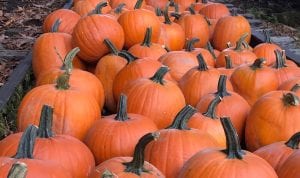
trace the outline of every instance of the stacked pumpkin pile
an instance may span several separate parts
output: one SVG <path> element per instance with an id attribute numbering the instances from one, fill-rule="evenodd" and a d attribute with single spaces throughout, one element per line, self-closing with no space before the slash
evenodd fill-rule
<path id="1" fill-rule="evenodd" d="M 249 44 L 251 33 L 249 22 L 243 17 L 234 12 L 231 14 L 225 5 L 206 1 L 199 2 L 194 0 L 150 0 L 133 2 L 132 0 L 76 0 L 71 10 L 61 9 L 53 12 L 45 19 L 44 32 L 36 41 L 34 46 L 32 64 L 37 86 L 24 96 L 18 111 L 17 125 L 20 132 L 10 135 L 0 142 L 0 177 L 10 176 L 31 177 L 178 177 L 186 178 L 201 177 L 252 177 L 275 178 L 300 177 L 300 153 L 298 149 L 300 138 L 300 69 L 291 61 L 286 59 L 284 52 L 279 46 L 271 43 L 268 33 L 266 33 L 266 42 L 252 48 Z"/>

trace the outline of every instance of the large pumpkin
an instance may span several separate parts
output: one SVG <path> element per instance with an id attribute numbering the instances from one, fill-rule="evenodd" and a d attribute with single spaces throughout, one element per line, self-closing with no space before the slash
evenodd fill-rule
<path id="1" fill-rule="evenodd" d="M 298 150 L 289 156 L 288 158 L 284 163 L 278 170 L 278 177 L 281 178 L 296 178 L 300 177 L 300 171 L 299 173 L 300 163 L 299 165 L 300 159 L 300 151 Z"/>

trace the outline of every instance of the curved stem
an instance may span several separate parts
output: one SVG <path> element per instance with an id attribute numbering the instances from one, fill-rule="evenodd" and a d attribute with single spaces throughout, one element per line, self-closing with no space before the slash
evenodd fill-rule
<path id="1" fill-rule="evenodd" d="M 242 50 L 243 44 L 243 43 L 247 37 L 248 35 L 248 33 L 246 33 L 242 35 L 236 43 L 236 47 L 235 50 L 237 51 Z"/>
<path id="2" fill-rule="evenodd" d="M 27 170 L 27 165 L 25 163 L 21 162 L 17 162 L 13 164 L 8 174 L 7 178 L 26 178 Z"/>
<path id="3" fill-rule="evenodd" d="M 175 12 L 171 12 L 170 15 L 170 16 L 176 18 L 174 19 L 179 20 L 181 16 L 181 14 Z"/>
<path id="4" fill-rule="evenodd" d="M 163 10 L 164 19 L 164 23 L 167 24 L 172 24 L 172 22 L 169 17 L 169 4 L 171 3 L 168 2 L 166 7 L 165 10 L 164 12 Z"/>
<path id="5" fill-rule="evenodd" d="M 156 16 L 163 16 L 163 12 L 158 6 L 157 8 L 156 6 L 155 11 Z"/>
<path id="6" fill-rule="evenodd" d="M 263 58 L 259 58 L 255 60 L 254 63 L 250 66 L 253 70 L 260 69 L 264 66 L 262 65 L 267 61 Z"/>
<path id="7" fill-rule="evenodd" d="M 300 100 L 298 96 L 292 93 L 286 93 L 288 94 L 283 94 L 283 96 L 282 100 L 285 106 L 299 106 L 300 104 Z"/>
<path id="8" fill-rule="evenodd" d="M 213 57 L 215 61 L 217 58 L 214 51 L 214 50 L 210 42 L 208 42 L 206 47 L 207 49 Z"/>
<path id="9" fill-rule="evenodd" d="M 265 36 L 266 40 L 265 39 L 265 43 L 272 43 L 269 31 L 267 30 L 263 30 L 263 32 Z"/>
<path id="10" fill-rule="evenodd" d="M 204 113 L 203 114 L 203 115 L 212 119 L 218 119 L 218 117 L 216 115 L 216 109 L 219 103 L 221 102 L 222 98 L 218 95 L 216 95 L 216 96 L 210 103 L 206 112 Z"/>
<path id="11" fill-rule="evenodd" d="M 121 121 L 125 121 L 129 119 L 128 117 L 127 110 L 127 96 L 123 94 L 121 94 L 120 97 L 118 105 L 118 110 L 116 115 L 115 120 Z"/>
<path id="12" fill-rule="evenodd" d="M 65 57 L 63 61 L 63 66 L 62 64 L 61 70 L 63 70 L 67 72 L 67 73 L 71 73 L 71 72 L 73 69 L 73 61 L 75 57 L 80 51 L 79 47 L 75 47 L 77 48 L 73 48 Z"/>
<path id="13" fill-rule="evenodd" d="M 102 14 L 102 9 L 107 6 L 108 6 L 108 3 L 105 1 L 103 1 L 98 4 L 97 5 L 94 10 L 92 14 Z"/>
<path id="14" fill-rule="evenodd" d="M 196 12 L 193 5 L 192 5 L 188 7 L 188 9 L 190 13 L 190 14 L 195 15 L 196 15 Z"/>
<path id="15" fill-rule="evenodd" d="M 195 50 L 194 45 L 196 43 L 200 41 L 200 39 L 198 38 L 192 38 L 186 42 L 186 47 L 185 51 L 190 52 Z"/>
<path id="16" fill-rule="evenodd" d="M 226 149 L 222 151 L 226 154 L 227 154 L 227 159 L 243 159 L 243 155 L 245 155 L 245 153 L 241 148 L 239 141 L 238 135 L 229 117 L 224 117 L 220 119 L 225 133 L 226 139 Z"/>
<path id="17" fill-rule="evenodd" d="M 149 143 L 154 140 L 157 140 L 159 137 L 159 133 L 157 132 L 153 132 L 155 133 L 149 133 L 140 138 L 135 148 L 133 158 L 131 162 L 127 162 L 122 164 L 125 165 L 125 172 L 130 172 L 140 176 L 143 172 L 147 172 L 149 171 L 144 168 L 144 151 L 148 143 Z"/>
<path id="18" fill-rule="evenodd" d="M 121 3 L 114 9 L 114 13 L 117 14 L 121 14 L 123 10 L 123 8 L 127 5 L 125 3 Z"/>
<path id="19" fill-rule="evenodd" d="M 225 75 L 220 75 L 218 82 L 218 88 L 216 93 L 214 93 L 222 98 L 226 96 L 231 96 L 231 95 L 227 90 L 226 86 L 227 76 Z"/>
<path id="20" fill-rule="evenodd" d="M 300 132 L 298 132 L 294 134 L 285 144 L 287 146 L 293 149 L 299 149 L 300 137 Z"/>
<path id="21" fill-rule="evenodd" d="M 13 157 L 13 158 L 18 159 L 33 159 L 33 152 L 38 129 L 36 126 L 32 125 L 31 125 L 27 127 L 22 136 L 19 143 L 16 155 L 14 156 Z"/>
<path id="22" fill-rule="evenodd" d="M 55 33 L 53 32 L 58 32 L 59 27 L 61 23 L 61 19 L 57 19 L 54 23 L 51 28 L 51 31 L 49 32 Z"/>
<path id="23" fill-rule="evenodd" d="M 149 27 L 146 29 L 146 33 L 145 34 L 143 43 L 140 45 L 150 47 L 151 46 L 152 32 L 152 27 Z"/>
<path id="24" fill-rule="evenodd" d="M 189 130 L 188 126 L 187 128 L 187 123 L 190 118 L 196 113 L 196 109 L 189 105 L 186 105 L 176 116 L 172 124 L 168 127 L 165 129 L 172 129 L 185 130 Z"/>
<path id="25" fill-rule="evenodd" d="M 119 51 L 111 41 L 107 38 L 103 40 L 105 41 L 104 42 L 107 47 L 108 49 L 109 47 L 110 52 L 114 55 L 118 55 L 119 53 Z"/>
<path id="26" fill-rule="evenodd" d="M 208 69 L 207 65 L 201 53 L 200 53 L 197 55 L 198 65 L 199 63 L 198 70 L 203 71 L 207 71 Z"/>
<path id="27" fill-rule="evenodd" d="M 154 75 L 154 76 L 149 79 L 156 83 L 158 83 L 162 85 L 164 85 L 164 81 L 163 79 L 165 75 L 166 75 L 169 70 L 170 69 L 166 66 L 161 66 L 163 67 L 160 67 Z"/>
<path id="28" fill-rule="evenodd" d="M 47 105 L 43 105 L 40 118 L 39 127 L 37 132 L 37 136 L 41 138 L 49 138 L 53 136 L 52 128 L 53 116 L 53 109 L 52 107 Z"/>
<path id="29" fill-rule="evenodd" d="M 225 61 L 226 63 L 225 68 L 228 69 L 233 69 L 232 61 L 230 56 L 229 55 L 225 55 Z"/>
<path id="30" fill-rule="evenodd" d="M 118 55 L 121 57 L 125 58 L 128 62 L 127 64 L 131 63 L 132 62 L 137 59 L 139 59 L 137 57 L 133 55 L 129 52 L 125 50 L 121 50 L 123 51 L 120 51 Z"/>
<path id="31" fill-rule="evenodd" d="M 136 5 L 135 3 L 134 9 L 140 9 L 142 6 L 143 0 L 137 0 Z"/>
<path id="32" fill-rule="evenodd" d="M 296 83 L 298 84 L 296 84 L 292 87 L 290 91 L 296 92 L 299 91 L 300 87 L 300 84 Z"/>

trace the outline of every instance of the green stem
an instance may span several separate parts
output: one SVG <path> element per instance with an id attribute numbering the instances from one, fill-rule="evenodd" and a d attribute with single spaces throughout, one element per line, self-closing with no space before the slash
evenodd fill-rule
<path id="1" fill-rule="evenodd" d="M 48 138 L 53 137 L 52 127 L 53 117 L 53 109 L 52 107 L 47 105 L 43 105 L 40 118 L 39 127 L 37 132 L 37 136 L 41 138 Z"/>
<path id="2" fill-rule="evenodd" d="M 164 23 L 166 24 L 170 24 L 168 25 L 172 24 L 172 22 L 169 17 L 169 4 L 171 3 L 167 3 L 167 5 L 165 9 L 165 11 L 163 11 L 164 19 L 165 20 Z"/>
<path id="3" fill-rule="evenodd" d="M 229 55 L 225 55 L 225 61 L 226 63 L 225 68 L 228 69 L 233 69 L 232 61 L 230 56 Z"/>
<path id="4" fill-rule="evenodd" d="M 206 47 L 207 49 L 211 54 L 215 60 L 217 59 L 216 55 L 212 46 L 210 42 L 208 42 Z"/>
<path id="5" fill-rule="evenodd" d="M 264 63 L 265 63 L 266 60 L 263 58 L 259 58 L 254 61 L 254 62 L 250 67 L 254 70 L 261 69 L 262 68 Z"/>
<path id="6" fill-rule="evenodd" d="M 170 69 L 166 66 L 161 66 L 163 67 L 160 67 L 154 75 L 155 76 L 153 76 L 149 79 L 156 83 L 158 83 L 162 85 L 164 85 L 164 81 L 163 79 L 165 75 L 166 75 L 169 70 Z"/>
<path id="7" fill-rule="evenodd" d="M 170 15 L 170 16 L 176 18 L 174 19 L 179 20 L 181 16 L 181 14 L 175 12 L 171 12 Z"/>
<path id="8" fill-rule="evenodd" d="M 125 3 L 121 3 L 115 8 L 114 13 L 117 14 L 121 14 L 123 10 L 123 8 L 127 5 Z"/>
<path id="9" fill-rule="evenodd" d="M 129 52 L 125 50 L 121 50 L 123 51 L 120 51 L 118 55 L 121 57 L 125 58 L 126 59 L 128 63 L 126 64 L 128 64 L 136 60 L 137 59 L 139 59 L 137 57 L 133 55 Z"/>
<path id="10" fill-rule="evenodd" d="M 186 47 L 185 51 L 190 52 L 195 50 L 194 45 L 196 43 L 200 41 L 200 39 L 198 38 L 192 38 L 186 42 Z"/>
<path id="11" fill-rule="evenodd" d="M 276 59 L 275 68 L 278 69 L 282 68 L 287 67 L 285 64 L 282 54 L 283 53 L 279 50 L 277 49 L 273 52 L 275 52 Z"/>
<path id="12" fill-rule="evenodd" d="M 218 119 L 218 117 L 216 115 L 216 109 L 219 103 L 220 103 L 222 99 L 218 94 L 210 103 L 206 112 L 202 114 L 205 116 L 212 119 Z"/>
<path id="13" fill-rule="evenodd" d="M 142 46 L 145 46 L 150 47 L 151 46 L 152 32 L 152 27 L 148 27 L 146 30 L 146 31 L 143 43 L 142 42 Z"/>
<path id="14" fill-rule="evenodd" d="M 158 7 L 157 8 L 156 6 L 155 11 L 156 16 L 163 16 L 163 14 L 162 10 Z"/>
<path id="15" fill-rule="evenodd" d="M 190 13 L 190 14 L 195 15 L 196 15 L 196 12 L 193 5 L 192 5 L 188 7 L 188 9 Z"/>
<path id="16" fill-rule="evenodd" d="M 109 49 L 112 54 L 117 56 L 119 53 L 119 51 L 111 41 L 107 38 L 103 40 L 105 41 L 104 42 L 107 47 L 108 49 L 109 47 Z"/>
<path id="17" fill-rule="evenodd" d="M 207 65 L 201 53 L 200 53 L 197 55 L 198 65 L 199 63 L 198 70 L 203 71 L 207 71 L 208 69 Z"/>
<path id="18" fill-rule="evenodd" d="M 236 43 L 236 47 L 235 50 L 238 51 L 242 50 L 243 46 L 243 43 L 246 39 L 248 35 L 248 33 L 245 33 L 245 35 L 244 33 Z"/>
<path id="19" fill-rule="evenodd" d="M 263 30 L 263 32 L 265 36 L 266 40 L 265 39 L 265 43 L 270 43 L 271 44 L 272 43 L 269 31 L 267 30 Z"/>
<path id="20" fill-rule="evenodd" d="M 282 100 L 285 106 L 299 106 L 300 104 L 300 100 L 298 96 L 292 93 L 286 93 L 288 94 L 283 94 Z"/>
<path id="21" fill-rule="evenodd" d="M 70 87 L 69 83 L 70 77 L 70 73 L 66 72 L 65 72 L 59 76 L 56 81 L 56 89 L 61 90 L 68 90 Z"/>
<path id="22" fill-rule="evenodd" d="M 187 128 L 187 123 L 190 118 L 195 114 L 197 110 L 191 106 L 190 105 L 186 105 L 176 116 L 172 124 L 168 127 L 165 129 L 172 129 L 185 130 L 189 130 L 188 126 Z"/>
<path id="23" fill-rule="evenodd" d="M 14 156 L 13 157 L 13 158 L 18 159 L 33 159 L 33 152 L 38 129 L 36 126 L 32 125 L 31 125 L 27 127 L 22 136 L 19 143 L 16 155 Z"/>
<path id="24" fill-rule="evenodd" d="M 27 165 L 25 163 L 21 162 L 17 162 L 13 164 L 8 174 L 7 178 L 26 178 L 27 170 Z"/>
<path id="25" fill-rule="evenodd" d="M 106 1 L 102 1 L 104 2 L 100 2 L 99 5 L 98 3 L 94 10 L 93 12 L 95 12 L 92 14 L 102 14 L 102 9 L 107 6 L 108 6 L 108 3 Z"/>
<path id="26" fill-rule="evenodd" d="M 102 178 L 114 178 L 114 176 L 112 172 L 107 169 L 103 172 L 103 173 L 101 177 Z"/>
<path id="27" fill-rule="evenodd" d="M 245 155 L 245 153 L 241 148 L 239 141 L 238 135 L 229 117 L 224 117 L 220 119 L 225 133 L 226 139 L 226 149 L 222 151 L 226 154 L 227 154 L 227 159 L 243 159 L 243 155 Z"/>
<path id="28" fill-rule="evenodd" d="M 61 19 L 57 19 L 52 26 L 50 32 L 55 33 L 53 32 L 58 32 L 59 27 L 61 23 Z"/>
<path id="29" fill-rule="evenodd" d="M 67 72 L 67 73 L 71 73 L 71 72 L 73 69 L 73 61 L 75 57 L 80 51 L 79 47 L 75 47 L 77 48 L 73 48 L 65 57 L 63 61 L 63 66 L 62 64 L 61 70 L 63 70 Z"/>
<path id="30" fill-rule="evenodd" d="M 294 134 L 285 144 L 287 146 L 293 149 L 299 149 L 300 137 L 300 132 L 298 132 Z"/>
<path id="31" fill-rule="evenodd" d="M 137 0 L 136 5 L 135 3 L 134 9 L 140 9 L 142 6 L 143 0 Z"/>
<path id="32" fill-rule="evenodd" d="M 204 17 L 208 25 L 211 26 L 212 24 L 209 19 L 205 16 Z"/>
<path id="33" fill-rule="evenodd" d="M 128 117 L 127 110 L 127 96 L 123 94 L 121 94 L 120 97 L 118 105 L 118 110 L 116 115 L 115 120 L 120 121 L 125 121 L 129 119 Z"/>
<path id="34" fill-rule="evenodd" d="M 149 133 L 140 138 L 135 148 L 132 161 L 130 162 L 123 163 L 123 164 L 126 168 L 125 167 L 125 172 L 130 172 L 135 174 L 139 176 L 144 172 L 150 172 L 144 168 L 144 152 L 147 145 L 149 143 L 154 140 L 157 140 L 159 137 L 159 133 L 157 132 L 153 132 L 155 133 Z"/>
<path id="35" fill-rule="evenodd" d="M 296 92 L 299 91 L 300 87 L 300 84 L 296 83 L 298 84 L 296 84 L 292 87 L 290 91 Z"/>
<path id="36" fill-rule="evenodd" d="M 227 76 L 225 75 L 220 75 L 218 83 L 218 89 L 216 93 L 214 93 L 222 98 L 226 96 L 231 96 L 231 95 L 227 90 L 226 86 Z"/>

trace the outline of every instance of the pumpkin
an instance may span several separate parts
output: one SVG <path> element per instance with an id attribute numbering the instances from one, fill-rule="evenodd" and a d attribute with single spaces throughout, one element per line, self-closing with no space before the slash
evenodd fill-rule
<path id="1" fill-rule="evenodd" d="M 103 85 L 105 96 L 105 107 L 111 112 L 115 112 L 117 104 L 114 98 L 113 93 L 113 82 L 118 72 L 124 67 L 125 67 L 128 62 L 127 59 L 123 58 L 121 53 L 114 45 L 109 39 L 104 39 L 105 44 L 107 45 L 111 52 L 111 53 L 104 56 L 98 62 L 94 73 L 99 80 L 100 80 Z"/>
<path id="2" fill-rule="evenodd" d="M 273 43 L 272 43 L 269 32 L 265 30 L 264 31 L 265 37 L 266 39 L 264 43 L 261 43 L 254 47 L 253 51 L 256 55 L 258 58 L 262 58 L 266 59 L 266 65 L 271 66 L 276 62 L 276 56 L 274 52 L 276 50 L 282 50 L 279 46 Z"/>
<path id="3" fill-rule="evenodd" d="M 73 11 L 68 9 L 58 9 L 49 14 L 45 19 L 42 26 L 43 30 L 44 33 L 53 31 L 52 30 L 52 28 L 55 22 L 56 22 L 58 19 L 60 24 L 57 30 L 57 32 L 62 32 L 70 34 L 72 34 L 73 30 L 75 26 L 79 20 L 80 19 L 80 15 L 79 15 Z"/>
<path id="4" fill-rule="evenodd" d="M 231 15 L 229 10 L 226 5 L 225 5 L 221 3 L 213 3 L 209 4 L 199 10 L 199 13 L 203 15 L 209 19 L 213 19 L 217 21 L 221 18 L 224 17 L 229 16 Z"/>
<path id="5" fill-rule="evenodd" d="M 246 100 L 241 96 L 235 92 L 231 91 L 227 91 L 226 85 L 227 77 L 226 75 L 221 75 L 219 79 L 218 84 L 217 91 L 213 93 L 205 94 L 202 98 L 198 103 L 196 107 L 198 111 L 202 113 L 207 111 L 210 107 L 211 104 L 216 98 L 221 97 L 222 99 L 218 105 L 216 107 L 215 115 L 218 116 L 226 116 L 230 117 L 232 122 L 236 129 L 238 134 L 242 140 L 244 137 L 244 131 L 246 120 L 246 119 L 251 108 L 250 107 Z M 210 117 L 213 118 L 215 117 Z"/>
<path id="6" fill-rule="evenodd" d="M 221 122 L 225 132 L 226 138 L 226 149 L 214 148 L 210 148 L 200 151 L 187 161 L 181 170 L 178 177 L 181 178 L 195 178 L 193 177 L 202 178 L 213 177 L 232 178 L 246 177 L 253 178 L 259 177 L 268 178 L 278 178 L 274 170 L 266 161 L 252 153 L 241 149 L 239 141 L 238 136 L 229 118 L 221 118 Z"/>
<path id="7" fill-rule="evenodd" d="M 199 12 L 201 9 L 210 4 L 213 4 L 215 2 L 210 2 L 207 0 L 197 0 L 191 5 L 193 5 L 196 12 Z"/>
<path id="8" fill-rule="evenodd" d="M 93 13 L 97 6 L 101 8 L 101 12 L 104 13 L 108 13 L 111 9 L 111 8 L 107 2 L 103 0 L 81 0 L 76 3 L 75 3 L 73 8 L 72 10 L 79 14 L 79 15 L 83 17 Z"/>
<path id="9" fill-rule="evenodd" d="M 300 156 L 300 152 L 299 151 L 295 151 L 294 153 L 290 155 L 284 163 L 278 170 L 278 177 L 281 178 L 296 178 L 300 176 L 299 169 Z"/>
<path id="10" fill-rule="evenodd" d="M 167 0 L 158 0 L 160 1 L 156 0 L 147 0 L 145 1 L 146 3 L 147 4 L 154 7 L 155 8 L 157 8 L 164 9 L 167 5 L 169 1 Z"/>
<path id="11" fill-rule="evenodd" d="M 215 60 L 216 60 L 220 53 L 221 52 L 213 48 L 213 45 L 212 47 L 211 42 L 208 42 L 206 46 L 206 49 L 210 52 L 214 59 Z"/>
<path id="12" fill-rule="evenodd" d="M 150 78 L 141 78 L 128 83 L 123 92 L 128 98 L 128 112 L 139 114 L 146 116 L 153 120 L 159 129 L 164 128 L 172 123 L 174 117 L 177 113 L 185 104 L 185 100 L 183 95 L 180 89 L 174 82 L 164 79 L 164 77 L 168 71 L 167 67 L 163 66 L 158 69 L 154 75 Z"/>
<path id="13" fill-rule="evenodd" d="M 287 91 L 272 91 L 265 95 L 260 98 L 252 107 L 247 118 L 246 123 L 245 135 L 247 148 L 251 151 L 254 151 L 263 146 L 276 142 L 284 140 L 288 140 L 292 135 L 300 130 L 300 123 L 297 118 L 300 117 L 300 110 L 299 106 L 300 102 L 299 97 L 295 93 Z"/>
<path id="14" fill-rule="evenodd" d="M 18 168 L 16 164 L 17 163 L 25 164 L 27 170 L 20 170 L 21 172 L 26 171 L 26 177 L 30 178 L 41 177 L 49 178 L 56 177 L 67 178 L 72 177 L 70 173 L 59 164 L 48 160 L 43 160 L 33 157 L 33 149 L 37 133 L 37 127 L 30 125 L 23 134 L 21 139 L 17 146 L 17 151 L 14 152 L 15 155 L 11 157 L 7 156 L 0 156 L 0 177 L 6 177 L 15 178 L 14 173 L 15 173 L 14 169 Z"/>
<path id="15" fill-rule="evenodd" d="M 249 104 L 251 106 L 263 95 L 269 92 L 277 89 L 279 85 L 277 76 L 275 72 L 271 68 L 264 66 L 265 61 L 266 60 L 261 58 L 256 60 L 253 64 L 249 65 L 244 65 L 237 68 L 232 74 L 230 80 L 232 84 L 234 91 L 235 91 L 243 97 Z"/>
<path id="16" fill-rule="evenodd" d="M 106 160 L 110 159 L 114 157 L 127 156 L 133 156 L 134 148 L 140 138 L 147 133 L 157 131 L 157 127 L 152 120 L 142 115 L 130 113 L 127 113 L 127 98 L 125 95 L 121 95 L 119 101 L 119 105 L 118 109 L 117 114 L 106 116 L 96 121 L 90 129 L 86 136 L 84 141 L 93 153 L 95 157 L 97 165 Z"/>
<path id="17" fill-rule="evenodd" d="M 174 0 L 174 2 L 178 4 L 179 8 L 180 13 L 181 12 L 187 10 L 189 6 L 190 7 L 192 4 L 193 2 L 194 4 L 194 0 Z"/>
<path id="18" fill-rule="evenodd" d="M 250 25 L 248 21 L 244 16 L 238 15 L 234 12 L 233 16 L 226 16 L 219 19 L 215 27 L 215 28 L 212 40 L 213 46 L 217 49 L 221 51 L 227 48 L 226 44 L 229 42 L 234 44 L 242 35 L 247 33 L 248 35 L 245 40 L 248 44 L 250 41 L 251 33 L 251 29 Z"/>
<path id="19" fill-rule="evenodd" d="M 182 27 L 185 32 L 185 37 L 186 39 L 197 38 L 201 40 L 195 44 L 195 47 L 204 47 L 207 43 L 209 39 L 209 28 L 208 24 L 203 15 L 197 14 L 196 14 L 195 10 L 191 7 L 188 9 L 190 10 L 190 14 L 183 15 L 182 14 L 177 23 Z"/>
<path id="20" fill-rule="evenodd" d="M 145 152 L 145 160 L 148 161 L 159 169 L 167 178 L 171 178 L 178 177 L 179 172 L 181 168 L 187 160 L 200 150 L 211 147 L 214 147 L 218 145 L 212 136 L 205 132 L 200 130 L 187 127 L 187 122 L 196 111 L 195 109 L 188 105 L 187 105 L 177 114 L 172 124 L 164 129 L 160 130 L 160 136 L 156 142 L 152 142 L 146 147 Z"/>
<path id="21" fill-rule="evenodd" d="M 88 130 L 99 116 L 100 114 L 100 110 L 99 105 L 96 101 L 92 96 L 80 91 L 73 86 L 69 85 L 70 74 L 67 71 L 57 78 L 56 84 L 52 84 L 44 85 L 37 87 L 28 92 L 24 97 L 21 102 L 18 111 L 17 122 L 17 126 L 19 131 L 24 131 L 28 124 L 39 124 L 40 111 L 43 105 L 46 104 L 54 108 L 53 130 L 57 134 L 65 134 L 70 135 L 82 140 L 86 134 Z"/>
<path id="22" fill-rule="evenodd" d="M 154 140 L 157 140 L 159 137 L 159 133 L 155 132 L 153 133 L 149 133 L 141 137 L 135 147 L 133 157 L 115 157 L 104 162 L 98 165 L 94 171 L 90 176 L 89 178 L 98 178 L 101 176 L 107 175 L 111 175 L 114 177 L 124 178 L 128 177 L 133 178 L 164 178 L 164 176 L 156 167 L 149 163 L 145 161 L 144 160 L 144 151 L 146 146 Z M 106 173 L 111 173 L 109 174 Z"/>
<path id="23" fill-rule="evenodd" d="M 125 42 L 124 47 L 127 49 L 136 44 L 139 44 L 143 42 L 144 36 L 147 28 L 150 27 L 152 28 L 152 41 L 153 43 L 157 43 L 159 38 L 160 32 L 160 27 L 161 23 L 158 17 L 152 12 L 148 10 L 144 9 L 141 8 L 141 7 L 143 0 L 138 0 L 134 9 L 134 10 L 129 11 L 122 13 L 118 19 L 119 24 L 122 26 L 125 34 Z"/>
<path id="24" fill-rule="evenodd" d="M 109 3 L 112 8 L 116 8 L 119 4 L 123 3 L 125 4 L 127 9 L 131 10 L 135 9 L 135 7 L 137 4 L 137 0 L 109 0 Z M 145 2 L 142 0 L 141 2 L 140 0 L 138 5 L 145 6 Z"/>
<path id="25" fill-rule="evenodd" d="M 139 58 L 143 58 L 148 57 L 153 59 L 156 60 L 161 56 L 164 54 L 168 53 L 167 52 L 163 47 L 162 45 L 156 43 L 152 43 L 152 28 L 150 27 L 148 28 L 147 29 L 145 34 L 144 41 L 140 44 L 136 44 L 132 46 L 128 49 L 128 52 Z"/>
<path id="26" fill-rule="evenodd" d="M 217 69 L 213 68 L 209 68 L 206 64 L 201 54 L 201 53 L 197 56 L 199 65 L 191 69 L 181 78 L 179 82 L 179 86 L 183 93 L 185 97 L 186 103 L 192 105 L 192 106 L 196 106 L 200 99 L 206 94 L 212 92 L 214 92 L 217 88 L 220 73 Z M 229 91 L 233 89 L 230 83 L 227 83 Z"/>
<path id="27" fill-rule="evenodd" d="M 212 40 L 215 27 L 218 20 L 214 19 L 208 19 L 206 16 L 205 19 L 207 22 L 209 26 L 209 33 L 210 31 L 209 36 L 209 40 L 211 41 Z"/>
<path id="28" fill-rule="evenodd" d="M 300 136 L 300 132 L 296 132 L 288 141 L 282 141 L 273 143 L 262 147 L 258 149 L 254 152 L 253 153 L 261 157 L 267 161 L 274 169 L 276 172 L 280 168 L 291 154 L 295 152 L 299 149 Z"/>
<path id="29" fill-rule="evenodd" d="M 41 73 L 37 79 L 36 84 L 36 86 L 44 85 L 49 84 L 54 84 L 59 76 L 60 75 L 67 71 L 70 73 L 69 85 L 76 88 L 80 91 L 92 96 L 98 103 L 101 109 L 102 107 L 103 109 L 104 101 L 105 99 L 103 86 L 101 82 L 93 75 L 88 72 L 81 70 L 77 69 L 73 69 L 72 62 L 73 59 L 75 55 L 79 52 L 79 48 L 75 48 L 69 52 L 65 58 L 62 66 L 59 68 L 51 70 Z"/>
<path id="30" fill-rule="evenodd" d="M 79 47 L 81 50 L 78 56 L 83 60 L 91 63 L 96 62 L 103 56 L 109 52 L 109 50 L 105 44 L 103 43 L 104 39 L 110 39 L 115 45 L 118 50 L 123 49 L 124 39 L 124 32 L 120 24 L 115 20 L 111 17 L 99 14 L 94 14 L 89 16 L 84 17 L 79 20 L 73 31 L 72 38 L 72 42 L 73 46 Z"/>
<path id="31" fill-rule="evenodd" d="M 299 89 L 300 85 L 300 79 L 299 77 L 295 77 L 295 78 L 289 80 L 281 84 L 278 88 L 278 90 L 283 90 L 292 91 L 296 93 L 297 93 L 298 96 L 300 96 L 299 94 L 300 90 L 299 91 L 300 87 Z"/>

